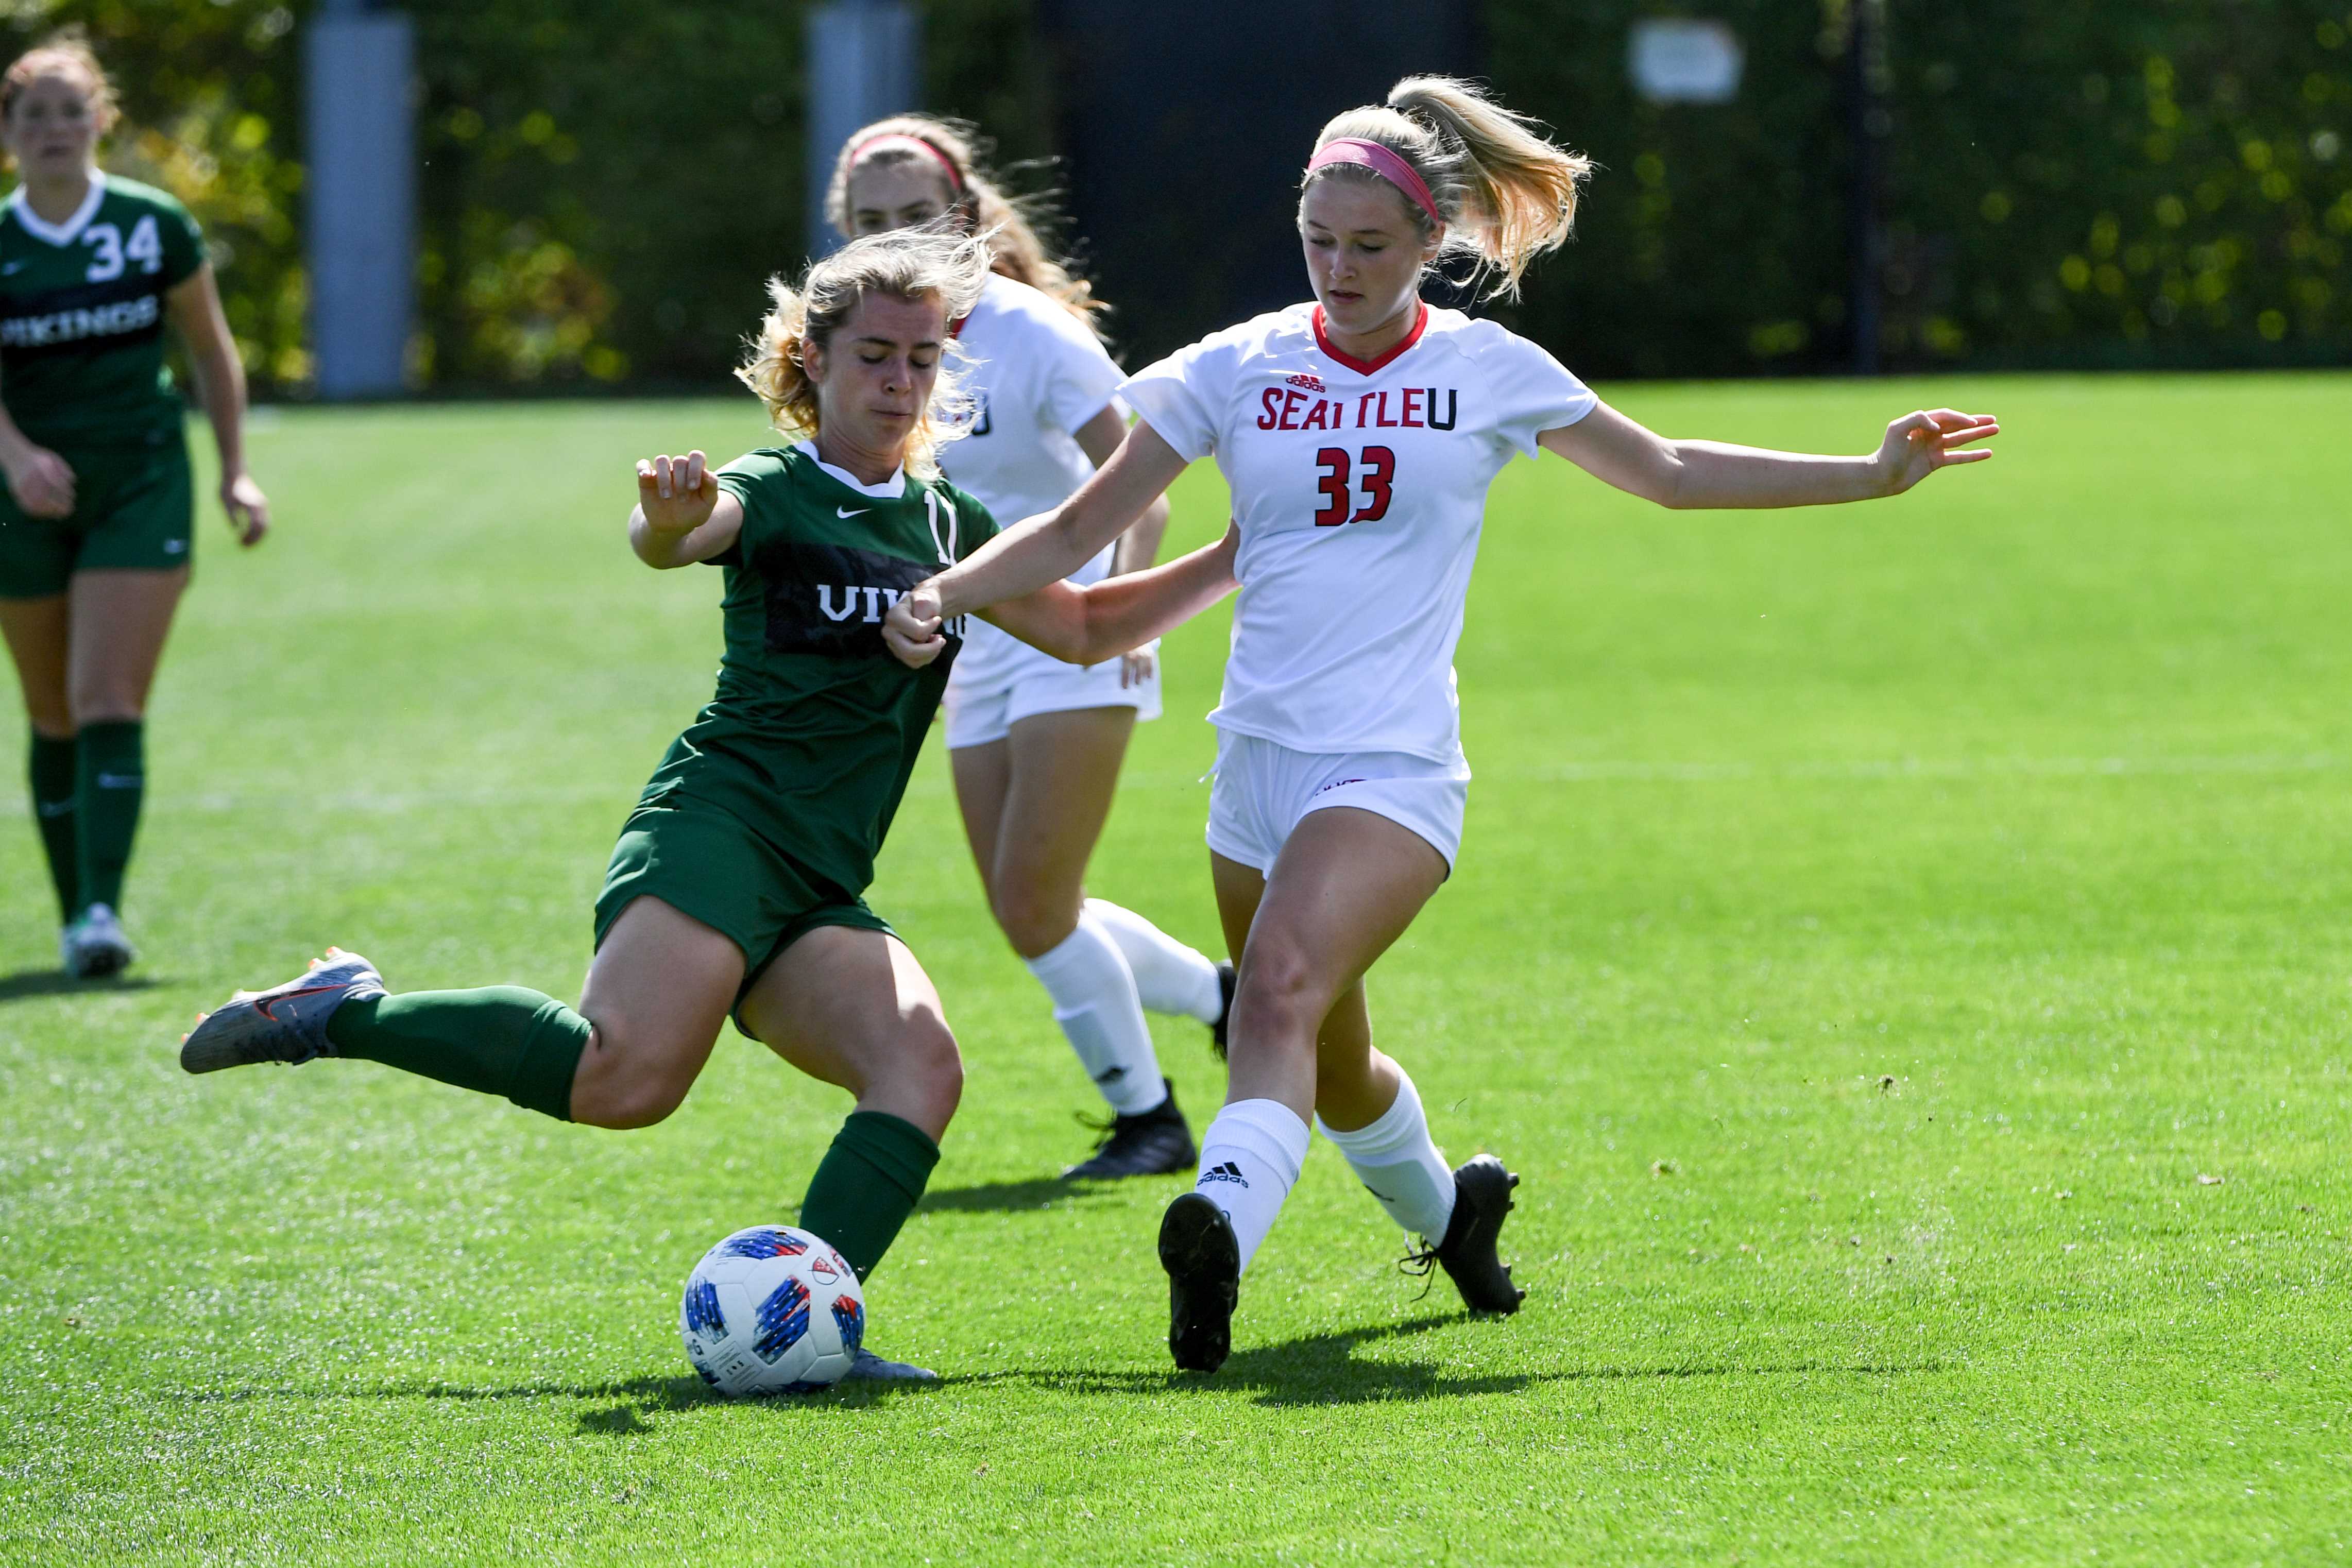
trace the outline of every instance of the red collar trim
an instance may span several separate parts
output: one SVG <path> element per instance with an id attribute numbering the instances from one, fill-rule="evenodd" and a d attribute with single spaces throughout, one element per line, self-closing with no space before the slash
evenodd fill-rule
<path id="1" fill-rule="evenodd" d="M 1327 334 L 1323 310 L 1319 303 L 1315 306 L 1312 318 L 1315 338 L 1321 352 L 1342 365 L 1360 374 L 1370 375 L 1379 372 L 1414 346 L 1424 333 L 1429 319 L 1429 310 L 1425 302 L 1421 302 L 1414 325 L 1404 338 L 1374 361 L 1360 360 L 1339 349 Z"/>

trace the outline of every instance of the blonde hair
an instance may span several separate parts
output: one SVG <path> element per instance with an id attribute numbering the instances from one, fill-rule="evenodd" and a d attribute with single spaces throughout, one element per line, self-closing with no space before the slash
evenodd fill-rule
<path id="1" fill-rule="evenodd" d="M 114 87 L 79 26 L 58 30 L 10 63 L 0 78 L 0 121 L 12 112 L 18 97 L 35 82 L 47 77 L 78 73 L 82 78 L 89 108 L 101 135 L 110 130 L 119 118 L 119 104 Z"/>
<path id="2" fill-rule="evenodd" d="M 982 141 L 971 125 L 915 112 L 888 117 L 863 127 L 845 142 L 828 186 L 825 207 L 828 219 L 844 236 L 850 232 L 849 185 L 855 171 L 914 163 L 939 174 L 949 186 L 950 206 L 969 231 L 983 236 L 989 247 L 992 271 L 1046 293 L 1101 337 L 1097 318 L 1110 308 L 1094 296 L 1091 284 L 1076 274 L 1066 258 L 1056 258 L 1047 248 L 1038 227 L 1055 216 L 1049 196 L 1007 197 L 982 157 Z M 911 138 L 939 155 L 935 161 L 922 152 L 885 138 Z"/>
<path id="3" fill-rule="evenodd" d="M 860 238 L 809 266 L 796 287 L 778 275 L 768 283 L 773 307 L 748 345 L 752 353 L 735 374 L 763 403 L 773 428 L 789 437 L 814 439 L 822 427 L 817 385 L 808 374 L 806 350 L 812 344 L 822 350 L 866 297 L 877 293 L 909 301 L 938 299 L 948 324 L 960 321 L 977 304 L 989 270 L 989 249 L 979 238 L 925 229 L 903 229 Z M 950 336 L 943 344 L 943 357 L 932 394 L 908 440 L 904 461 L 908 471 L 922 479 L 938 476 L 938 447 L 965 433 L 974 409 L 959 363 L 962 353 Z"/>
<path id="4" fill-rule="evenodd" d="M 1426 184 L 1446 226 L 1438 258 L 1458 253 L 1474 258 L 1472 283 L 1492 277 L 1486 298 L 1517 296 L 1522 278 L 1536 258 L 1562 245 L 1571 233 L 1580 184 L 1591 171 L 1591 160 L 1552 143 L 1531 129 L 1536 122 L 1502 107 L 1475 85 L 1454 78 L 1424 76 L 1401 79 L 1387 96 L 1386 104 L 1349 110 L 1330 121 L 1318 136 L 1318 150 L 1337 138 L 1354 138 L 1378 142 L 1404 159 Z M 1326 177 L 1380 178 L 1360 164 L 1331 163 L 1308 171 L 1301 193 Z M 1436 226 L 1417 203 L 1398 193 L 1425 238 Z"/>

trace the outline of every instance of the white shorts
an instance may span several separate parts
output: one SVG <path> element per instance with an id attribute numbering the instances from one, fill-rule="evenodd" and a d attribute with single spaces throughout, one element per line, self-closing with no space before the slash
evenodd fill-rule
<path id="1" fill-rule="evenodd" d="M 1206 832 L 1207 844 L 1214 853 L 1269 874 L 1285 840 L 1308 813 L 1328 807 L 1347 805 L 1393 820 L 1438 850 L 1451 874 L 1463 836 L 1469 773 L 1465 763 L 1440 763 L 1405 753 L 1318 753 L 1298 752 L 1260 738 L 1222 731 Z"/>
<path id="2" fill-rule="evenodd" d="M 944 700 L 947 746 L 954 751 L 1003 740 L 1016 721 L 1041 714 L 1110 707 L 1132 707 L 1139 721 L 1157 719 L 1162 713 L 1156 642 L 1152 672 L 1144 681 L 1123 687 L 1121 658 L 1086 667 L 1071 665 L 1024 646 L 1000 661 L 984 680 L 965 681 L 961 666 L 951 675 Z"/>

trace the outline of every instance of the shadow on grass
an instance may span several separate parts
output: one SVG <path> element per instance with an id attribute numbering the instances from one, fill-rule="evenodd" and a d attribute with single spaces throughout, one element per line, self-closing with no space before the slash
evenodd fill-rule
<path id="1" fill-rule="evenodd" d="M 949 1375 L 931 1383 L 856 1382 L 812 1394 L 746 1400 L 725 1399 L 695 1376 L 644 1377 L 599 1383 L 534 1382 L 490 1387 L 415 1383 L 347 1389 L 246 1388 L 203 1391 L 188 1397 L 205 1404 L 286 1398 L 480 1401 L 584 1400 L 600 1405 L 577 1416 L 576 1432 L 581 1436 L 632 1437 L 656 1430 L 646 1417 L 716 1407 L 748 1410 L 858 1409 L 965 1388 L 1011 1384 L 1079 1395 L 1254 1394 L 1257 1405 L 1280 1407 L 1440 1399 L 1516 1393 L 1542 1384 L 1820 1374 L 1881 1378 L 1933 1374 L 1948 1370 L 1940 1361 L 1906 1364 L 1813 1361 L 1787 1363 L 1569 1366 L 1549 1371 L 1458 1375 L 1433 1363 L 1359 1360 L 1357 1348 L 1484 1320 L 1464 1311 L 1297 1338 L 1239 1352 L 1215 1374 L 1076 1369 L 1024 1369 Z"/>
<path id="2" fill-rule="evenodd" d="M 1008 1213 L 1029 1212 L 1048 1208 L 1066 1200 L 1103 1197 L 1112 1191 L 1111 1184 L 1074 1182 L 1059 1178 L 1037 1178 L 1023 1181 L 985 1183 L 948 1189 L 935 1189 L 925 1194 L 919 1213 Z"/>
<path id="3" fill-rule="evenodd" d="M 65 994 L 100 994 L 143 991 L 166 983 L 148 976 L 78 979 L 54 968 L 21 971 L 0 977 L 0 1004 L 43 996 Z"/>
<path id="4" fill-rule="evenodd" d="M 1817 1362 L 1780 1364 L 1692 1364 L 1647 1367 L 1587 1366 L 1537 1372 L 1457 1375 L 1434 1363 L 1357 1359 L 1358 1347 L 1459 1324 L 1489 1321 L 1467 1312 L 1457 1312 L 1316 1335 L 1238 1352 L 1214 1374 L 1108 1373 L 1083 1370 L 1016 1371 L 944 1380 L 949 1383 L 1018 1382 L 1059 1393 L 1113 1394 L 1254 1393 L 1261 1405 L 1280 1406 L 1423 1400 L 1513 1393 L 1536 1385 L 1563 1383 L 1814 1373 L 1889 1376 L 1936 1373 L 1942 1363 L 1910 1365 Z"/>

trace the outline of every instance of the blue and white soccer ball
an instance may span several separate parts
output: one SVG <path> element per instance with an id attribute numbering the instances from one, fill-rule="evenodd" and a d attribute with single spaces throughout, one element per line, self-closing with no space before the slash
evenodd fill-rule
<path id="1" fill-rule="evenodd" d="M 847 1261 L 829 1244 L 808 1231 L 784 1226 L 759 1226 L 738 1231 L 714 1246 L 697 1265 L 686 1284 L 679 1323 L 687 1354 L 706 1382 L 728 1397 L 809 1392 L 834 1384 L 847 1373 L 862 1341 L 865 1323 L 862 1289 Z"/>

